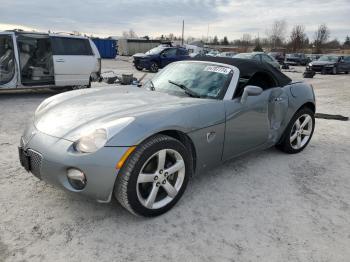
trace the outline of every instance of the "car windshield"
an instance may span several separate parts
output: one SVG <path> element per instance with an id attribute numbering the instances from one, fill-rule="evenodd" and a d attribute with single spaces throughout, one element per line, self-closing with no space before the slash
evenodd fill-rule
<path id="1" fill-rule="evenodd" d="M 298 58 L 302 56 L 299 54 L 287 54 L 287 57 L 291 57 Z"/>
<path id="2" fill-rule="evenodd" d="M 333 62 L 337 62 L 338 60 L 338 56 L 333 56 L 325 55 L 323 56 L 322 56 L 317 60 L 320 61 Z"/>
<path id="3" fill-rule="evenodd" d="M 218 99 L 225 92 L 227 87 L 229 84 L 233 74 L 233 70 L 229 67 L 221 66 L 209 63 L 193 62 L 181 62 L 179 63 L 173 63 L 165 68 L 146 84 L 145 88 L 157 91 L 171 93 L 177 95 L 177 94 L 200 98 L 207 98 Z"/>
<path id="4" fill-rule="evenodd" d="M 158 54 L 166 48 L 163 46 L 159 46 L 157 47 L 156 47 L 152 49 L 145 53 L 148 55 L 153 55 Z"/>
<path id="5" fill-rule="evenodd" d="M 238 54 L 234 56 L 235 58 L 250 59 L 253 57 L 253 54 L 249 53 L 242 53 Z"/>

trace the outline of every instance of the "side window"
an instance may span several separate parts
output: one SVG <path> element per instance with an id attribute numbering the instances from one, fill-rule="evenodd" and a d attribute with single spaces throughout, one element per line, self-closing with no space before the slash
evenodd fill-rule
<path id="1" fill-rule="evenodd" d="M 262 55 L 262 61 L 265 62 L 272 62 L 273 60 L 267 55 Z"/>
<path id="2" fill-rule="evenodd" d="M 344 57 L 344 61 L 348 63 L 350 63 L 350 56 L 346 56 L 348 57 Z"/>
<path id="3" fill-rule="evenodd" d="M 259 55 L 255 55 L 253 58 L 253 60 L 260 62 L 261 62 L 261 56 Z"/>
<path id="4" fill-rule="evenodd" d="M 277 84 L 274 78 L 272 78 L 269 74 L 262 72 L 257 72 L 250 78 L 246 85 L 251 85 L 260 87 L 264 90 L 266 90 L 277 86 Z"/>
<path id="5" fill-rule="evenodd" d="M 52 47 L 53 51 L 53 55 L 84 55 L 89 56 L 93 55 L 89 40 L 87 39 L 72 38 L 64 37 L 51 37 Z"/>
<path id="6" fill-rule="evenodd" d="M 162 52 L 162 56 L 163 55 L 167 57 L 171 57 L 176 56 L 177 50 L 176 48 L 170 48 L 172 49 L 167 49 Z"/>
<path id="7" fill-rule="evenodd" d="M 185 49 L 178 49 L 177 54 L 180 55 L 188 55 L 188 51 Z"/>

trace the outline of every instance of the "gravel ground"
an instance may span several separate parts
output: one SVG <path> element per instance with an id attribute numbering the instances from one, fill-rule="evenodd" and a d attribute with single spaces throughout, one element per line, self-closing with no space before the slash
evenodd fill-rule
<path id="1" fill-rule="evenodd" d="M 91 200 L 59 190 L 26 173 L 18 162 L 17 147 L 21 133 L 32 117 L 35 109 L 43 99 L 52 95 L 52 91 L 0 93 L 0 211 L 0 261 L 269 261 L 350 261 L 350 245 L 350 122 L 317 119 L 315 133 L 310 145 L 300 154 L 288 155 L 272 149 L 243 156 L 209 172 L 197 175 L 192 180 L 183 197 L 172 211 L 158 218 L 148 219 L 131 216 L 115 200 L 108 204 L 99 204 Z M 317 98 L 317 112 L 350 116 L 350 75 L 317 75 L 314 79 L 307 80 L 314 85 Z M 114 69 L 119 73 L 132 71 L 130 62 L 113 61 L 103 61 L 104 70 Z M 297 72 L 287 72 L 294 79 L 302 79 L 301 68 L 297 68 Z M 144 73 L 134 72 L 139 77 Z"/>

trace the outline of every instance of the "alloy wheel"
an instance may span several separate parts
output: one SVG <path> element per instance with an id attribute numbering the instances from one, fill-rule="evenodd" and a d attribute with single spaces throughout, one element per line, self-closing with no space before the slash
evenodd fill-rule
<path id="1" fill-rule="evenodd" d="M 304 114 L 298 118 L 294 124 L 291 131 L 290 138 L 290 143 L 292 148 L 297 150 L 305 146 L 309 140 L 311 136 L 312 133 L 313 123 L 311 116 L 307 114 Z"/>
<path id="2" fill-rule="evenodd" d="M 149 209 L 158 209 L 163 207 L 170 203 L 176 196 L 180 190 L 183 184 L 185 176 L 185 163 L 183 158 L 180 153 L 172 149 L 162 149 L 151 156 L 144 164 L 138 176 L 136 187 L 138 199 L 142 205 Z"/>

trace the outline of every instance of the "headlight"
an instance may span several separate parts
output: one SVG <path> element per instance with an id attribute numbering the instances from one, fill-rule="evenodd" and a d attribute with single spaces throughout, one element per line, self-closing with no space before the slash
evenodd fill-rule
<path id="1" fill-rule="evenodd" d="M 312 67 L 312 63 L 309 63 L 308 66 L 311 67 Z"/>
<path id="2" fill-rule="evenodd" d="M 100 128 L 102 129 L 97 129 L 91 133 L 83 136 L 77 141 L 75 142 L 74 146 L 76 151 L 83 153 L 92 153 L 103 147 L 106 143 L 108 139 L 107 129 Z"/>
<path id="3" fill-rule="evenodd" d="M 116 119 L 103 124 L 97 123 L 93 126 L 89 126 L 81 130 L 75 135 L 71 138 L 74 143 L 74 148 L 77 152 L 84 153 L 91 153 L 95 152 L 101 148 L 105 146 L 106 142 L 111 138 L 118 133 L 132 122 L 134 121 L 134 117 L 124 117 L 122 118 Z"/>

